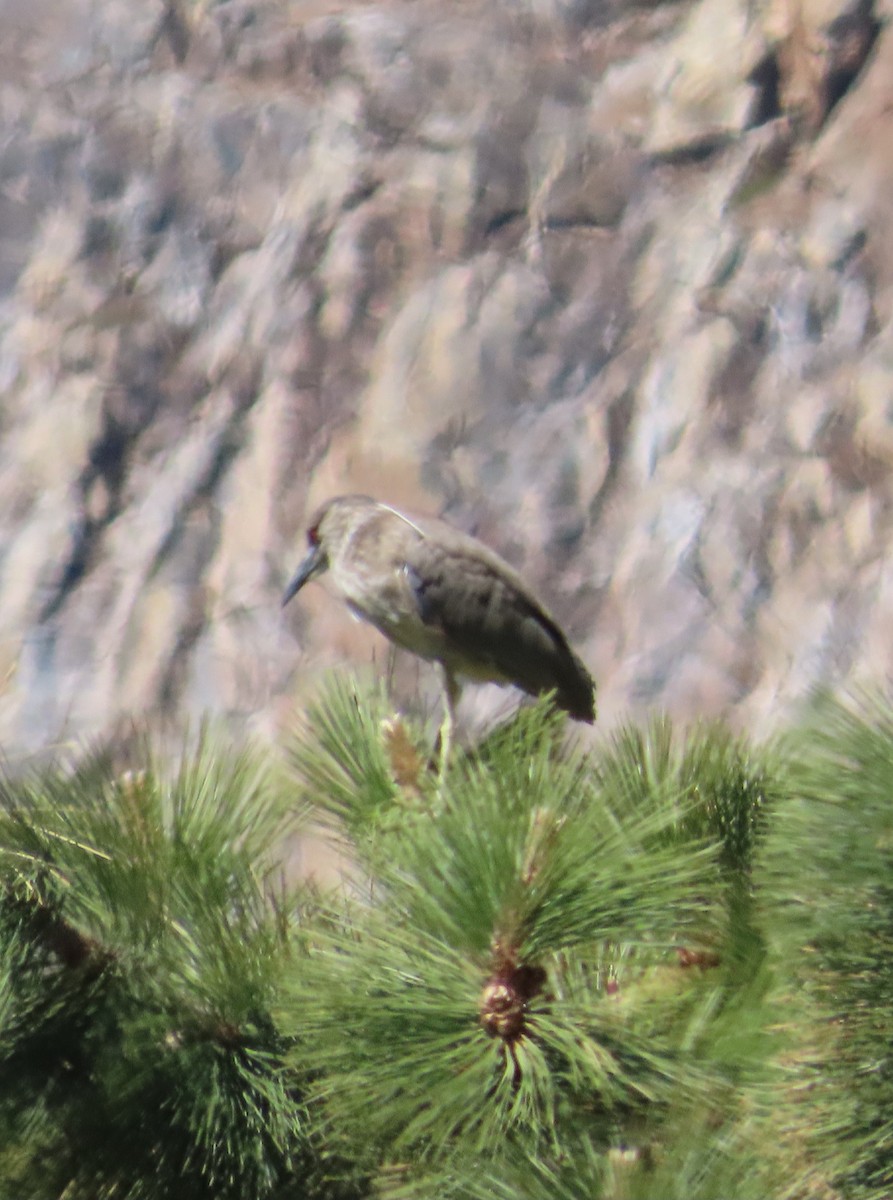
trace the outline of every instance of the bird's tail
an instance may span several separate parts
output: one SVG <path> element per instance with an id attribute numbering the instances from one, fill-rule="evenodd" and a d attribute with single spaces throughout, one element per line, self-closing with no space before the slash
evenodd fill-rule
<path id="1" fill-rule="evenodd" d="M 592 724 L 595 720 L 597 711 L 595 695 L 596 691 L 595 683 L 582 661 L 571 652 L 571 661 L 556 695 L 557 702 L 573 719 Z"/>

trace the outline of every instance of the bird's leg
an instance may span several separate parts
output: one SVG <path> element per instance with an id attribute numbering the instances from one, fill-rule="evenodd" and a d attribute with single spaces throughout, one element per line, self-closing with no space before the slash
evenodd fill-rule
<path id="1" fill-rule="evenodd" d="M 439 745 L 439 782 L 442 787 L 445 779 L 453 738 L 456 721 L 456 708 L 459 699 L 460 689 L 454 677 L 447 667 L 441 663 L 439 667 L 444 696 L 444 711 L 438 739 Z"/>

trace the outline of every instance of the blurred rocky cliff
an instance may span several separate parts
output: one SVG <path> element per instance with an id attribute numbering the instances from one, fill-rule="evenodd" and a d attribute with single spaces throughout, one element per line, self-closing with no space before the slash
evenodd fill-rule
<path id="1" fill-rule="evenodd" d="M 0 742 L 13 754 L 112 730 L 130 713 L 176 721 L 209 710 L 270 730 L 323 667 L 345 658 L 386 664 L 382 641 L 314 586 L 282 617 L 279 592 L 302 552 L 306 509 L 331 493 L 355 489 L 445 516 L 499 548 L 538 587 L 599 679 L 603 719 L 652 707 L 765 724 L 812 684 L 886 675 L 893 615 L 893 38 L 891 0 L 689 0 L 665 4 L 576 0 L 0 0 Z M 436 694 L 424 669 L 412 678 Z"/>

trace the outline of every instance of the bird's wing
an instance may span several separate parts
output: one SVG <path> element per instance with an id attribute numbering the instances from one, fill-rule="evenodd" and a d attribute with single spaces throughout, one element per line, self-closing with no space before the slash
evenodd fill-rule
<path id="1" fill-rule="evenodd" d="M 478 543 L 457 535 L 446 542 L 420 539 L 406 570 L 423 623 L 443 633 L 444 646 L 449 649 L 443 661 L 462 674 L 511 682 L 531 694 L 555 690 L 559 704 L 581 720 L 594 719 L 593 681 L 584 665 L 571 650 L 562 631 L 509 567 Z"/>

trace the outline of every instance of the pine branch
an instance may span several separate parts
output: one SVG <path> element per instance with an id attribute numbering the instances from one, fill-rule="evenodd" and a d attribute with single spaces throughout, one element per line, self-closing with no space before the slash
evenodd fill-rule
<path id="1" fill-rule="evenodd" d="M 621 745 L 594 763 L 563 742 L 559 723 L 547 705 L 531 707 L 469 755 L 455 757 L 443 789 L 425 775 L 411 780 L 411 797 L 390 773 L 381 715 L 359 721 L 362 702 L 337 687 L 315 707 L 292 754 L 309 797 L 347 833 L 368 877 L 345 908 L 334 902 L 324 929 L 314 937 L 301 976 L 293 976 L 282 1020 L 299 1042 L 296 1062 L 318 1081 L 314 1094 L 329 1116 L 331 1134 L 370 1148 L 386 1146 L 389 1161 L 415 1164 L 399 1185 L 449 1169 L 447 1164 L 525 1147 L 539 1161 L 557 1163 L 570 1153 L 585 1121 L 589 1144 L 605 1156 L 623 1130 L 657 1128 L 679 1095 L 706 1103 L 720 1076 L 701 1049 L 710 1043 L 704 1031 L 723 1006 L 710 955 L 726 934 L 725 885 L 714 839 L 705 835 L 696 805 L 704 801 L 683 772 L 666 770 L 642 785 L 640 742 Z M 706 744 L 701 757 L 712 754 L 714 792 L 722 779 L 731 795 L 732 757 Z M 680 966 L 680 947 L 701 955 Z M 374 788 L 363 770 L 375 762 Z"/>
<path id="2" fill-rule="evenodd" d="M 277 870 L 275 849 L 289 823 L 284 796 L 268 764 L 246 752 L 234 753 L 205 735 L 172 771 L 159 769 L 148 752 L 142 769 L 121 776 L 107 754 L 88 757 L 81 764 L 4 782 L 0 830 L 0 964 L 8 964 L 0 1040 L 0 1071 L 17 1083 L 0 1097 L 0 1128 L 34 1155 L 51 1145 L 54 1164 L 46 1195 L 82 1196 L 270 1197 L 298 1170 L 314 1178 L 316 1155 L 309 1142 L 307 1111 L 283 1063 L 288 1046 L 269 1015 L 273 1000 L 297 947 L 291 935 L 291 903 L 276 902 L 268 882 Z"/>
<path id="3" fill-rule="evenodd" d="M 787 1087 L 777 1095 L 776 1126 L 781 1114 L 784 1153 L 798 1164 L 791 1195 L 839 1194 L 855 1200 L 885 1200 L 893 1191 L 893 1078 L 889 1050 L 893 1008 L 893 701 L 888 694 L 864 693 L 850 699 L 819 695 L 801 724 L 787 739 L 791 795 L 777 814 L 762 860 L 759 880 L 764 919 L 771 932 L 777 978 L 774 1001 L 787 1033 L 789 1067 Z"/>

